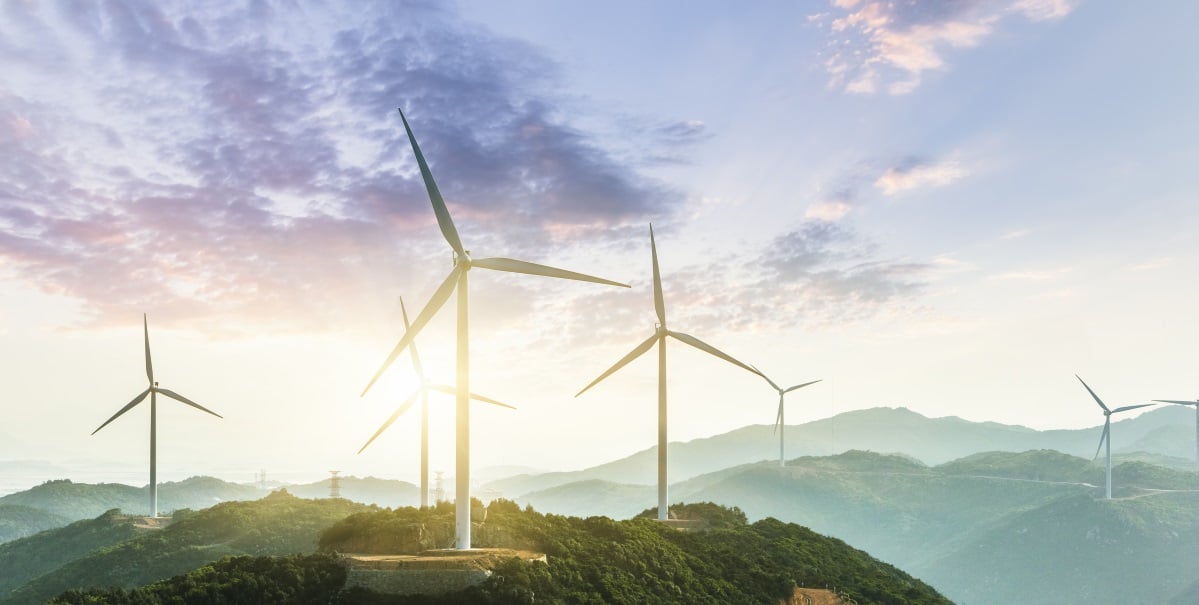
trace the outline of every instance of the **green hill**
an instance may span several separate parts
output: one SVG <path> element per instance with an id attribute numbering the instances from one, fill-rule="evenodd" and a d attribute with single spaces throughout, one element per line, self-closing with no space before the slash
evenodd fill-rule
<path id="1" fill-rule="evenodd" d="M 334 522 L 354 513 L 366 511 L 373 508 L 341 499 L 307 500 L 280 491 L 260 500 L 223 503 L 198 512 L 178 511 L 174 522 L 164 529 L 147 531 L 136 536 L 87 553 L 31 580 L 0 598 L 0 604 L 40 603 L 68 589 L 101 586 L 136 587 L 191 570 L 229 555 L 280 555 L 315 551 L 320 532 Z M 66 548 L 74 538 L 73 534 L 63 533 L 45 542 L 47 549 Z"/>
<path id="2" fill-rule="evenodd" d="M 1008 524 L 1022 515 L 1045 515 L 1049 526 L 1056 517 L 1071 514 L 1057 504 L 1077 499 L 1094 501 L 1103 494 L 1104 468 L 1091 461 L 1047 450 L 1017 453 L 991 452 L 976 454 L 931 468 L 900 456 L 855 451 L 836 456 L 796 458 L 781 469 L 775 461 L 746 464 L 671 485 L 671 501 L 710 501 L 743 509 L 750 519 L 774 518 L 802 524 L 823 534 L 839 538 L 932 583 L 951 598 L 973 603 L 1005 603 L 1005 593 L 980 591 L 959 592 L 973 582 L 986 583 L 991 564 L 966 555 L 986 548 L 992 532 L 1013 531 Z M 1114 467 L 1115 495 L 1133 511 L 1145 506 L 1164 506 L 1183 521 L 1196 518 L 1199 508 L 1182 506 L 1177 499 L 1188 494 L 1168 491 L 1193 489 L 1197 475 L 1139 462 L 1128 462 Z M 604 483 L 580 482 L 530 494 L 520 500 L 537 508 L 567 515 L 582 507 L 597 515 L 606 507 L 625 516 L 654 504 L 655 488 Z M 1091 581 L 1100 587 L 1121 582 L 1122 586 L 1182 588 L 1177 582 L 1191 582 L 1199 575 L 1199 567 L 1166 582 L 1163 575 L 1172 567 L 1150 568 L 1140 562 L 1162 551 L 1192 562 L 1197 560 L 1166 535 L 1148 532 L 1144 542 L 1126 541 L 1123 548 L 1104 555 L 1131 571 L 1123 575 L 1098 576 Z M 1021 559 L 1040 561 L 1040 567 L 1015 568 L 1001 580 L 1020 587 L 1036 583 L 1036 576 L 1021 576 L 1052 567 L 1053 555 L 1086 546 L 1086 542 L 1034 543 Z M 1069 583 L 1039 588 L 1058 602 L 1074 602 Z M 1062 525 L 1078 520 L 1061 518 Z M 626 493 L 627 501 L 615 497 Z"/>
<path id="3" fill-rule="evenodd" d="M 394 508 L 408 506 L 418 506 L 420 502 L 419 487 L 409 482 L 371 477 L 360 478 L 353 476 L 340 477 L 340 494 L 342 498 L 362 503 Z M 329 480 L 324 480 L 313 483 L 289 485 L 285 488 L 291 493 L 301 498 L 327 498 L 329 493 Z"/>
<path id="4" fill-rule="evenodd" d="M 41 531 L 66 525 L 70 520 L 59 515 L 31 507 L 20 505 L 0 505 L 0 544 L 31 535 L 35 534 Z"/>
<path id="5" fill-rule="evenodd" d="M 1108 501 L 1081 494 L 1015 515 L 944 552 L 938 559 L 917 567 L 925 578 L 963 603 L 1020 603 L 1028 605 L 1047 605 L 1068 602 L 1095 604 L 1164 603 L 1199 580 L 1199 493 L 1174 493 Z"/>
<path id="6" fill-rule="evenodd" d="M 139 532 L 114 509 L 103 514 L 96 518 L 82 521 L 0 545 L 0 569 L 5 570 L 0 576 L 0 601 L 4 600 L 16 588 L 29 581 L 98 550 L 134 538 Z"/>
<path id="7" fill-rule="evenodd" d="M 66 479 L 48 481 L 27 490 L 0 497 L 0 505 L 19 505 L 42 510 L 69 520 L 90 519 L 115 508 L 130 514 L 149 514 L 149 487 L 135 487 L 123 484 L 106 483 L 96 484 L 75 483 Z M 252 486 L 231 483 L 210 477 L 193 477 L 182 481 L 159 484 L 159 509 L 165 512 L 184 508 L 201 509 L 223 501 L 256 499 L 266 495 L 264 491 Z"/>

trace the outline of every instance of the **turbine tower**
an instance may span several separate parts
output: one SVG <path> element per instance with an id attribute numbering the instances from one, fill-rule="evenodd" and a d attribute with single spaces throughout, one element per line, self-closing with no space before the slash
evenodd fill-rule
<path id="1" fill-rule="evenodd" d="M 1080 377 L 1075 375 L 1102 409 L 1105 417 L 1104 429 L 1093 460 L 1098 456 L 1100 450 L 1106 445 L 1106 485 L 1105 498 L 1110 500 L 1112 496 L 1111 481 L 1111 472 L 1112 468 L 1111 459 L 1110 432 L 1110 419 L 1111 415 L 1122 412 L 1153 405 L 1154 404 L 1139 404 L 1119 407 L 1111 410 Z"/>
<path id="2" fill-rule="evenodd" d="M 429 300 L 363 391 L 363 396 L 393 361 L 412 341 L 456 290 L 457 296 L 456 446 L 455 494 L 456 534 L 456 548 L 470 549 L 471 511 L 469 480 L 470 469 L 469 450 L 470 425 L 469 420 L 469 295 L 468 276 L 471 268 L 478 268 L 591 282 L 628 288 L 627 284 L 538 264 L 507 258 L 492 258 L 474 259 L 462 244 L 451 217 L 408 122 L 400 109 L 400 114 L 429 196 L 441 232 L 454 253 L 453 269 Z"/>
<path id="3" fill-rule="evenodd" d="M 758 372 L 769 385 L 777 391 L 779 397 L 778 402 L 778 408 L 774 428 L 779 437 L 779 467 L 785 467 L 784 446 L 784 432 L 785 428 L 784 419 L 784 398 L 785 394 L 821 381 L 822 380 L 816 380 L 792 386 L 785 389 L 781 387 L 768 377 L 760 372 Z"/>
<path id="4" fill-rule="evenodd" d="M 1199 400 L 1194 401 L 1172 400 L 1154 400 L 1154 401 L 1181 405 L 1194 406 L 1196 410 L 1196 462 L 1197 470 L 1199 470 Z"/>
<path id="5" fill-rule="evenodd" d="M 418 387 L 394 412 L 358 452 L 360 454 L 401 415 L 411 407 L 419 394 L 421 402 L 421 467 L 420 474 L 421 504 L 422 508 L 429 506 L 428 455 L 428 393 L 432 390 L 454 395 L 455 391 L 453 387 L 447 385 L 430 383 L 423 371 L 423 367 L 415 343 L 412 341 L 410 353 L 413 367 L 419 381 Z M 511 409 L 516 407 L 473 393 L 469 393 L 472 399 Z M 402 298 L 400 303 L 406 330 L 411 329 Z"/>
<path id="6" fill-rule="evenodd" d="M 715 356 L 757 375 L 762 375 L 756 369 L 737 360 L 693 336 L 667 329 L 663 294 L 653 231 L 651 223 L 650 230 L 655 310 L 658 320 L 653 334 L 575 395 L 577 397 L 590 388 L 649 350 L 655 343 L 658 347 L 658 520 L 668 519 L 667 448 L 666 336 L 670 336 L 684 343 Z"/>
<path id="7" fill-rule="evenodd" d="M 144 400 L 148 394 L 150 399 L 150 517 L 158 518 L 158 509 L 156 471 L 156 395 L 160 393 L 168 397 L 220 418 L 220 415 L 174 392 L 164 388 L 160 388 L 154 379 L 148 335 L 148 322 L 144 313 L 143 316 L 146 373 L 149 383 L 148 388 L 142 392 L 91 433 L 93 435 Z"/>

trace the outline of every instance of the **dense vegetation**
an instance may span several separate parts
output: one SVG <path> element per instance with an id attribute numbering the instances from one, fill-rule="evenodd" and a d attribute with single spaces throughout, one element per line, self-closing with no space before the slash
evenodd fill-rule
<path id="1" fill-rule="evenodd" d="M 41 531 L 66 525 L 70 520 L 62 516 L 35 508 L 22 505 L 0 505 L 0 544 L 35 534 Z"/>
<path id="2" fill-rule="evenodd" d="M 117 588 L 83 591 L 71 589 L 49 602 L 55 605 L 153 605 L 171 603 L 186 603 L 190 605 L 280 604 L 299 605 L 325 605 L 333 600 L 345 581 L 345 569 L 335 557 L 327 555 L 293 555 L 282 557 L 229 557 L 167 580 L 131 590 Z"/>
<path id="3" fill-rule="evenodd" d="M 0 604 L 40 603 L 68 589 L 81 587 L 110 586 L 133 588 L 191 570 L 230 555 L 279 555 L 314 552 L 321 531 L 346 516 L 374 508 L 340 499 L 312 500 L 300 499 L 281 491 L 258 501 L 222 503 L 199 512 L 177 511 L 174 523 L 162 530 L 149 530 L 137 536 L 94 551 L 59 566 L 53 571 L 32 579 L 7 595 L 0 594 Z M 75 536 L 66 532 L 46 542 L 46 548 L 68 548 Z M 38 535 L 25 540 L 37 540 Z"/>
<path id="4" fill-rule="evenodd" d="M 834 586 L 860 603 L 948 603 L 928 585 L 837 540 L 817 534 L 800 526 L 769 519 L 746 525 L 742 512 L 706 504 L 673 507 L 676 518 L 698 518 L 708 513 L 712 529 L 702 532 L 681 532 L 649 519 L 617 521 L 601 517 L 584 519 L 540 514 L 500 499 L 489 506 L 486 522 L 476 532 L 474 545 L 528 549 L 546 553 L 549 565 L 509 562 L 471 597 L 471 602 L 524 603 L 535 594 L 537 603 L 772 603 L 790 597 L 795 586 Z M 415 526 L 433 535 L 452 530 L 452 510 L 444 507 L 432 510 L 399 509 L 353 515 L 331 527 L 321 538 L 321 550 L 344 550 L 344 545 L 385 544 L 388 532 L 395 534 L 391 544 L 405 543 Z M 456 603 L 466 595 L 452 595 L 443 599 L 425 598 L 389 601 L 399 603 Z"/>
<path id="5" fill-rule="evenodd" d="M 117 510 L 111 510 L 95 519 L 76 522 L 67 526 L 43 532 L 39 534 L 0 545 L 0 601 L 4 600 L 12 590 L 31 580 L 87 555 L 101 548 L 108 547 L 133 538 L 139 533 L 131 524 L 122 519 Z"/>

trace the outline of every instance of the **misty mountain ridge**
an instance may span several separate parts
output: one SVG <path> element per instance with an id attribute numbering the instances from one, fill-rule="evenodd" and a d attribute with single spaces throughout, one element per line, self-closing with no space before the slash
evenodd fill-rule
<path id="1" fill-rule="evenodd" d="M 933 467 L 903 455 L 856 451 L 825 457 L 799 457 L 780 468 L 776 460 L 748 463 L 671 484 L 670 502 L 708 502 L 741 508 L 750 520 L 772 518 L 799 524 L 844 541 L 927 581 L 952 599 L 975 604 L 1080 602 L 1076 597 L 1085 593 L 1087 603 L 1159 603 L 1173 599 L 1199 578 L 1194 562 L 1199 559 L 1199 474 L 1130 460 L 1113 468 L 1114 501 L 1103 501 L 1104 468 L 1086 459 L 1047 449 L 1022 452 L 981 452 Z M 656 501 L 656 487 L 586 480 L 527 494 L 517 501 L 546 512 L 578 516 L 630 517 Z M 1134 582 L 1115 570 L 1144 567 L 1147 560 L 1157 565 Z M 1060 565 L 1064 573 L 1057 575 L 1051 571 Z M 1097 576 L 1091 569 L 1108 570 Z"/>
<path id="2" fill-rule="evenodd" d="M 1053 450 L 1086 458 L 1093 456 L 1103 425 L 1091 428 L 1042 430 L 993 422 L 973 422 L 956 416 L 929 418 L 906 408 L 879 407 L 842 413 L 832 417 L 785 428 L 785 452 L 788 457 L 823 456 L 853 450 L 900 453 L 934 466 L 983 451 Z M 1125 456 L 1132 455 L 1155 463 L 1184 469 L 1193 467 L 1194 438 L 1193 431 L 1194 411 L 1182 406 L 1160 406 L 1136 417 L 1112 422 L 1113 452 Z M 772 425 L 751 425 L 718 435 L 670 444 L 669 475 L 672 481 L 680 481 L 733 466 L 778 458 L 778 437 Z M 620 459 L 581 470 L 518 475 L 486 483 L 483 487 L 510 498 L 574 482 L 593 479 L 629 485 L 655 485 L 657 478 L 657 449 L 656 445 Z"/>

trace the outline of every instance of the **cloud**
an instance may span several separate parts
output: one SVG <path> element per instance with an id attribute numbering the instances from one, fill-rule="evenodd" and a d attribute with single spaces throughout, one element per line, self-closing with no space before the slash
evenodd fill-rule
<path id="1" fill-rule="evenodd" d="M 835 18 L 811 20 L 826 26 L 832 39 L 832 49 L 824 63 L 832 86 L 856 94 L 874 94 L 883 90 L 892 95 L 908 94 L 920 86 L 924 72 L 948 69 L 946 50 L 973 48 L 992 35 L 1000 22 L 1011 14 L 1036 22 L 1063 18 L 1072 11 L 1075 3 L 1069 0 L 943 0 L 894 2 L 879 0 L 832 0 Z"/>
<path id="2" fill-rule="evenodd" d="M 947 185 L 965 176 L 967 172 L 957 161 L 953 160 L 931 163 L 923 162 L 916 160 L 908 160 L 901 165 L 889 168 L 875 181 L 874 186 L 885 195 L 889 196 L 909 190 L 925 187 L 935 187 Z"/>
<path id="3" fill-rule="evenodd" d="M 0 12 L 0 70 L 6 74 L 0 101 L 0 270 L 45 291 L 81 299 L 92 323 L 123 322 L 147 309 L 166 321 L 228 326 L 230 318 L 259 322 L 261 330 L 330 329 L 338 317 L 391 307 L 396 291 L 380 292 L 379 284 L 423 284 L 438 277 L 412 267 L 410 260 L 443 247 L 395 107 L 404 107 L 463 235 L 471 243 L 515 255 L 551 240 L 565 247 L 608 237 L 625 225 L 675 216 L 681 193 L 630 168 L 565 117 L 577 109 L 562 98 L 557 65 L 529 45 L 486 32 L 439 4 L 416 0 L 335 6 L 264 2 L 235 6 L 202 4 L 187 8 L 153 2 L 97 3 L 71 7 L 40 3 L 8 3 Z M 633 139 L 677 158 L 707 134 L 701 122 L 667 121 Z"/>

